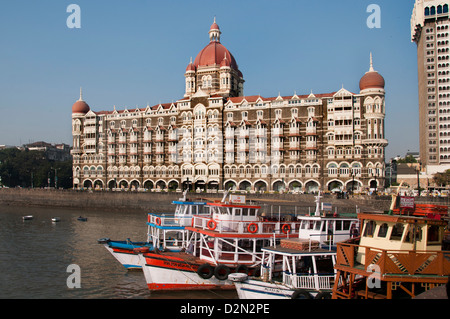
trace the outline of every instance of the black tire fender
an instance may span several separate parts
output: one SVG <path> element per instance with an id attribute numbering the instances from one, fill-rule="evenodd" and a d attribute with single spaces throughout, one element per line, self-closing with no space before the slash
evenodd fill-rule
<path id="1" fill-rule="evenodd" d="M 311 294 L 307 291 L 302 289 L 296 289 L 292 295 L 291 294 L 291 299 L 312 299 L 312 298 Z"/>
<path id="2" fill-rule="evenodd" d="M 215 268 L 214 272 L 214 276 L 219 280 L 225 280 L 227 279 L 229 274 L 230 274 L 230 268 L 224 265 L 219 265 Z"/>
<path id="3" fill-rule="evenodd" d="M 208 279 L 212 277 L 214 273 L 214 269 L 210 264 L 206 263 L 201 265 L 200 265 L 198 269 L 197 268 L 197 273 L 200 277 L 204 279 Z"/>

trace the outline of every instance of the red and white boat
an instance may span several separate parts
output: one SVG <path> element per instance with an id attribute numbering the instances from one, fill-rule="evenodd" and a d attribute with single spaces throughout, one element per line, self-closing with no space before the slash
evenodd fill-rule
<path id="1" fill-rule="evenodd" d="M 251 275 L 258 274 L 263 256 L 262 247 L 273 246 L 285 238 L 298 238 L 303 224 L 301 219 L 280 217 L 276 220 L 270 220 L 260 215 L 260 206 L 245 204 L 245 199 L 238 204 L 231 194 L 229 203 L 226 200 L 227 192 L 221 202 L 206 203 L 211 213 L 210 217 L 200 216 L 193 216 L 191 226 L 187 226 L 188 234 L 186 250 L 182 252 L 152 252 L 139 254 L 140 260 L 149 290 L 178 290 L 234 288 L 233 282 L 227 278 L 230 273 L 245 273 Z M 324 241 L 329 240 L 326 235 L 322 237 Z M 321 200 L 319 195 L 315 201 Z M 313 240 L 321 240 L 320 236 Z"/>

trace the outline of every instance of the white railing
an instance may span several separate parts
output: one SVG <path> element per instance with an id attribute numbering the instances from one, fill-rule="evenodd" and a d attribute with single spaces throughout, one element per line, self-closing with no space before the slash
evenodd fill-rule
<path id="1" fill-rule="evenodd" d="M 312 289 L 316 290 L 327 289 L 332 289 L 334 281 L 334 275 L 328 274 L 324 275 L 318 274 L 292 274 L 285 272 L 283 274 L 283 282 L 290 286 L 294 287 L 298 289 Z"/>
<path id="2" fill-rule="evenodd" d="M 300 221 L 244 221 L 222 220 L 215 220 L 208 217 L 194 216 L 193 219 L 193 227 L 205 230 L 213 230 L 222 233 L 250 234 L 267 235 L 280 234 L 282 233 L 294 236 L 298 236 L 298 232 L 300 227 Z"/>

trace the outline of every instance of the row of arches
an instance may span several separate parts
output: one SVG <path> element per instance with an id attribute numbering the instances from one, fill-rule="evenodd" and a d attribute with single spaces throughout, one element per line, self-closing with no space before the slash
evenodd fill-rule
<path id="1" fill-rule="evenodd" d="M 142 182 L 136 179 L 131 180 L 114 178 L 106 182 L 100 179 L 85 179 L 81 185 L 77 183 L 76 187 L 99 189 L 106 189 L 138 190 L 140 189 L 161 191 L 164 190 L 174 191 L 178 189 L 185 189 L 205 191 L 208 190 L 219 190 L 219 180 L 203 180 L 205 179 L 191 180 L 187 179 L 180 181 L 176 179 L 166 180 L 160 179 L 156 180 L 148 179 Z M 269 182 L 261 179 L 253 182 L 246 179 L 238 181 L 233 179 L 228 179 L 223 184 L 223 188 L 238 191 L 246 191 L 265 192 L 269 191 L 282 192 L 298 192 L 313 193 L 319 191 L 322 187 L 321 183 L 314 179 L 303 181 L 296 179 L 285 182 L 282 178 Z M 357 191 L 363 188 L 364 184 L 358 179 L 343 181 L 338 179 L 334 179 L 329 181 L 324 185 L 324 189 L 332 192 L 341 191 Z M 367 186 L 371 188 L 375 188 L 379 187 L 377 180 L 372 179 Z"/>

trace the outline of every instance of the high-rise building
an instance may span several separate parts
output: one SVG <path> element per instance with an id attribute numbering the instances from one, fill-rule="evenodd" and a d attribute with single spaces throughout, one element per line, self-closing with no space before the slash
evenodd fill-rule
<path id="1" fill-rule="evenodd" d="M 426 166 L 429 174 L 450 168 L 450 93 L 449 26 L 449 0 L 416 0 L 411 19 L 411 40 L 417 44 L 418 70 L 419 104 L 420 157 L 422 164 Z"/>
<path id="2" fill-rule="evenodd" d="M 127 110 L 93 111 L 81 96 L 72 107 L 73 157 L 73 187 L 145 189 L 199 189 L 213 191 L 232 188 L 247 191 L 274 191 L 363 190 L 383 187 L 385 149 L 387 141 L 384 135 L 385 101 L 385 79 L 374 70 L 371 55 L 369 69 L 359 81 L 360 93 L 353 93 L 343 88 L 331 93 L 265 97 L 258 95 L 244 96 L 244 77 L 234 57 L 221 42 L 221 32 L 215 20 L 209 31 L 209 42 L 188 65 L 184 73 L 186 94 L 175 102 Z"/>

